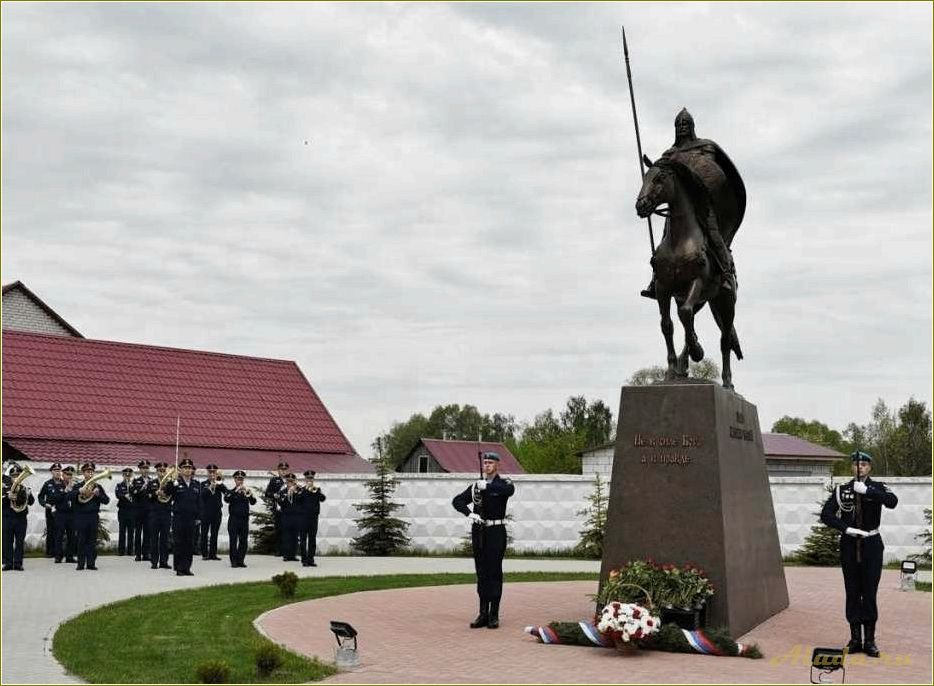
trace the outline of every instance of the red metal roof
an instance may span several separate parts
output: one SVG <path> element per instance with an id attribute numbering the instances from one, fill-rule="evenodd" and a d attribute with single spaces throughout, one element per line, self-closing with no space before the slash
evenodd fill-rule
<path id="1" fill-rule="evenodd" d="M 839 459 L 845 455 L 831 449 L 788 434 L 778 433 L 763 433 L 764 454 L 768 457 L 780 457 L 814 459 L 827 459 L 832 460 Z"/>
<path id="2" fill-rule="evenodd" d="M 133 444 L 147 452 L 154 446 L 170 446 L 174 455 L 176 416 L 181 416 L 181 446 L 193 453 L 196 448 L 321 454 L 325 456 L 352 456 L 364 464 L 363 471 L 369 471 L 370 464 L 358 456 L 295 362 L 125 343 L 81 339 L 6 330 L 3 334 L 3 440 L 34 439 L 110 444 Z M 41 446 L 28 444 L 35 451 Z"/>
<path id="3" fill-rule="evenodd" d="M 453 473 L 479 472 L 479 466 L 477 453 L 491 451 L 498 453 L 500 457 L 499 473 L 506 474 L 521 474 L 525 473 L 518 461 L 503 443 L 430 439 L 422 438 L 421 442 L 444 470 Z"/>

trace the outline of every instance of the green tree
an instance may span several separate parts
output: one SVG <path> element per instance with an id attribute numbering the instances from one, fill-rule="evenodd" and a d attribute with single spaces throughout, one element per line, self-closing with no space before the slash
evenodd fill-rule
<path id="1" fill-rule="evenodd" d="M 904 476 L 922 476 L 931 474 L 932 435 L 932 417 L 924 402 L 919 402 L 910 397 L 908 402 L 897 411 L 898 423 L 892 434 L 890 454 L 892 461 L 891 474 Z"/>
<path id="2" fill-rule="evenodd" d="M 932 509 L 927 507 L 924 511 L 924 517 L 927 527 L 914 537 L 922 544 L 922 553 L 909 556 L 909 557 L 916 560 L 920 563 L 928 566 L 932 565 Z"/>
<path id="3" fill-rule="evenodd" d="M 392 467 L 381 449 L 381 443 L 378 438 L 375 447 L 377 448 L 376 471 L 375 477 L 366 482 L 366 486 L 372 496 L 368 502 L 354 504 L 354 508 L 365 514 L 355 522 L 362 533 L 350 542 L 353 549 L 367 556 L 388 556 L 403 550 L 409 545 L 410 540 L 406 533 L 409 523 L 392 516 L 396 510 L 401 509 L 404 505 L 392 501 L 391 497 L 398 484 L 393 475 Z"/>
<path id="4" fill-rule="evenodd" d="M 278 545 L 278 539 L 274 524 L 273 509 L 273 500 L 264 496 L 260 497 L 267 508 L 263 510 L 254 510 L 249 513 L 254 523 L 249 534 L 252 541 L 249 552 L 257 554 L 274 555 L 279 554 Z"/>
<path id="5" fill-rule="evenodd" d="M 588 507 L 578 511 L 577 515 L 586 517 L 584 528 L 580 532 L 581 538 L 575 548 L 575 552 L 584 556 L 594 559 L 601 559 L 603 555 L 603 544 L 607 518 L 607 512 L 609 496 L 609 489 L 598 473 L 594 482 L 593 490 L 587 499 L 589 503 Z"/>
<path id="6" fill-rule="evenodd" d="M 512 415 L 497 413 L 482 415 L 474 405 L 449 404 L 436 406 L 427 417 L 420 413 L 412 414 L 408 420 L 393 424 L 389 431 L 379 436 L 391 468 L 399 468 L 421 438 L 429 438 L 455 440 L 477 440 L 481 435 L 484 441 L 503 442 L 514 437 L 517 430 L 517 423 Z"/>
<path id="7" fill-rule="evenodd" d="M 803 565 L 816 566 L 836 566 L 839 562 L 839 543 L 840 533 L 835 529 L 826 525 L 820 521 L 820 509 L 814 513 L 819 519 L 812 527 L 801 547 L 792 556 L 793 560 Z M 834 489 L 833 482 L 825 488 L 828 498 Z M 818 507 L 822 509 L 825 501 L 819 501 Z"/>
<path id="8" fill-rule="evenodd" d="M 628 382 L 629 385 L 642 386 L 666 381 L 667 367 L 655 365 L 650 367 L 642 368 L 633 373 Z M 697 363 L 690 361 L 689 366 L 689 377 L 697 379 L 712 381 L 718 381 L 722 375 L 718 364 L 706 357 Z"/>

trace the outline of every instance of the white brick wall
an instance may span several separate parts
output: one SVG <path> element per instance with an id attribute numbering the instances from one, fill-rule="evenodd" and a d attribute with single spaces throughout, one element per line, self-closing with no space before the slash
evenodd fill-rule
<path id="1" fill-rule="evenodd" d="M 74 335 L 52 317 L 18 288 L 13 288 L 2 295 L 2 328 L 21 331 L 69 336 Z"/>
<path id="2" fill-rule="evenodd" d="M 593 475 L 526 475 L 511 476 L 517 486 L 516 495 L 510 500 L 509 511 L 514 520 L 510 526 L 514 548 L 528 550 L 568 549 L 577 543 L 584 518 L 576 513 L 588 505 L 586 499 L 593 489 Z M 415 545 L 431 550 L 444 550 L 459 546 L 467 528 L 466 519 L 452 508 L 451 499 L 471 483 L 475 474 L 399 474 L 395 500 L 404 504 L 397 516 L 412 523 L 408 532 Z M 931 477 L 895 477 L 884 479 L 900 499 L 896 510 L 884 510 L 880 529 L 885 542 L 886 560 L 899 559 L 920 550 L 914 536 L 924 528 L 923 509 L 930 506 L 932 494 Z M 818 501 L 824 501 L 823 487 L 827 480 L 816 477 L 771 477 L 770 482 L 783 556 L 799 547 L 817 519 Z M 317 481 L 327 496 L 319 522 L 319 546 L 323 554 L 331 550 L 346 550 L 357 531 L 353 520 L 361 515 L 352 505 L 366 500 L 368 496 L 365 485 L 368 475 L 319 474 Z M 45 524 L 41 509 L 36 505 L 30 509 L 27 538 L 27 546 L 40 547 Z M 30 463 L 38 473 L 26 481 L 36 495 L 49 474 L 48 463 Z M 112 542 L 116 542 L 116 505 L 113 498 L 102 514 L 110 524 Z M 267 472 L 250 471 L 246 483 L 262 491 L 268 480 Z M 115 474 L 115 481 L 103 483 L 110 496 L 119 478 L 119 468 L 109 467 Z M 220 533 L 220 545 L 226 548 L 226 515 Z"/>

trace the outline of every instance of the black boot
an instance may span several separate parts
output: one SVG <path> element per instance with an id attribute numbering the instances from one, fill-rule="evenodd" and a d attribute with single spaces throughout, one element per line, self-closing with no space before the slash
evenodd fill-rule
<path id="1" fill-rule="evenodd" d="M 857 623 L 851 623 L 850 626 L 851 634 L 851 638 L 846 647 L 848 654 L 853 654 L 863 652 L 863 647 L 861 635 L 861 624 Z"/>
<path id="2" fill-rule="evenodd" d="M 868 657 L 879 658 L 880 652 L 875 643 L 875 622 L 868 622 L 863 625 L 864 632 L 863 651 Z"/>
<path id="3" fill-rule="evenodd" d="M 499 619 L 498 615 L 499 611 L 500 599 L 491 600 L 490 606 L 489 617 L 487 628 L 491 629 L 495 629 L 499 627 Z"/>
<path id="4" fill-rule="evenodd" d="M 488 625 L 489 617 L 488 602 L 481 599 L 479 613 L 476 619 L 470 624 L 470 628 L 480 628 Z"/>
<path id="5" fill-rule="evenodd" d="M 656 287 L 654 275 L 649 283 L 647 287 L 640 292 L 641 296 L 651 299 L 656 299 Z"/>

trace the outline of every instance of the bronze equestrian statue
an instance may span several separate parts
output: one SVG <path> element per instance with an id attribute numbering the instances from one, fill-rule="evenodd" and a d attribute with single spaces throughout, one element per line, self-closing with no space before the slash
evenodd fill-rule
<path id="1" fill-rule="evenodd" d="M 733 324 L 737 294 L 736 272 L 729 247 L 742 222 L 746 204 L 746 193 L 742 179 L 730 159 L 714 141 L 696 138 L 693 118 L 685 108 L 675 118 L 675 143 L 654 163 L 645 156 L 644 160 L 648 167 L 636 203 L 637 214 L 644 218 L 656 213 L 666 218 L 663 236 L 652 258 L 653 280 L 641 295 L 657 300 L 661 316 L 661 328 L 666 342 L 669 379 L 687 377 L 689 359 L 699 362 L 705 357 L 694 327 L 694 316 L 707 302 L 721 332 L 722 380 L 724 388 L 732 388 L 731 351 L 740 360 L 743 356 Z M 675 353 L 670 305 L 672 298 L 677 303 L 679 316 L 685 332 L 685 344 L 680 355 Z M 658 210 L 662 204 L 667 204 L 667 210 Z"/>

